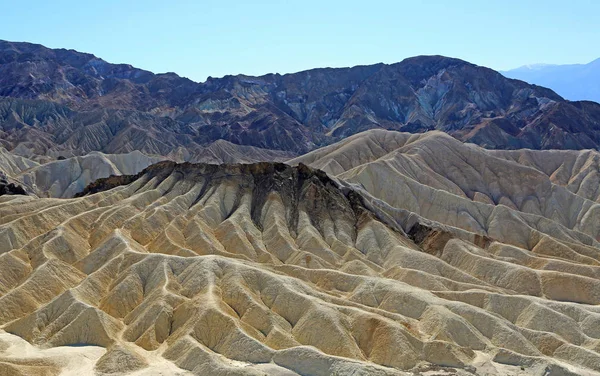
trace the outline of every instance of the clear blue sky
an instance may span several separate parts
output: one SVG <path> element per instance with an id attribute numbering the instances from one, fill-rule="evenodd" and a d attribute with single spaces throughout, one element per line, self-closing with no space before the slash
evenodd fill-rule
<path id="1" fill-rule="evenodd" d="M 228 74 L 242 73 L 256 75 L 272 72 L 284 73 L 325 66 L 340 67 L 381 62 L 392 63 L 414 55 L 437 54 L 461 58 L 471 62 L 501 70 L 532 63 L 586 63 L 600 57 L 600 0 L 522 0 L 518 1 L 470 0 L 421 0 L 269 1 L 199 1 L 142 1 L 110 0 L 80 1 L 45 0 L 15 1 L 0 0 L 0 39 L 40 43 L 52 48 L 64 47 L 92 53 L 112 63 L 124 62 L 159 73 L 171 71 L 198 81 L 204 81 L 207 76 L 219 77 Z"/>

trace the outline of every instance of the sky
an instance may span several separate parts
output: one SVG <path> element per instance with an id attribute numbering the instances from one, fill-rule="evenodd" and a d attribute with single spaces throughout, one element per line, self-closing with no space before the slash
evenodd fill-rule
<path id="1" fill-rule="evenodd" d="M 204 81 L 208 76 L 219 77 L 229 74 L 259 75 L 269 73 L 289 73 L 317 67 L 341 67 L 379 63 L 393 63 L 415 55 L 442 55 L 455 57 L 498 70 L 504 70 L 535 63 L 568 64 L 589 62 L 600 57 L 599 0 L 503 0 L 446 0 L 360 0 L 248 1 L 108 0 L 86 1 L 44 0 L 14 1 L 0 0 L 0 39 L 38 43 L 53 48 L 67 48 L 91 53 L 111 63 L 126 63 L 158 73 L 173 72 L 196 81 Z"/>

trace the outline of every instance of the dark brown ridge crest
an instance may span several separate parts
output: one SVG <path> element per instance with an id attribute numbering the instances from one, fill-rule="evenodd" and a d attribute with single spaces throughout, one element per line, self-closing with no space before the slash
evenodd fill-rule
<path id="1" fill-rule="evenodd" d="M 303 164 L 294 167 L 283 163 L 275 162 L 261 162 L 249 164 L 212 164 L 198 163 L 196 164 L 187 162 L 183 163 L 178 163 L 171 161 L 163 161 L 149 166 L 137 174 L 133 175 L 112 175 L 106 178 L 100 178 L 86 186 L 82 191 L 74 195 L 75 198 L 89 195 L 109 190 L 121 186 L 130 184 L 144 176 L 150 178 L 158 176 L 167 176 L 173 172 L 207 174 L 240 175 L 244 174 L 255 175 L 275 174 L 296 169 L 301 180 L 307 180 L 313 176 L 319 180 L 325 185 L 331 184 L 338 188 L 338 185 L 323 171 L 311 168 Z"/>
<path id="2" fill-rule="evenodd" d="M 202 181 L 226 179 L 230 176 L 245 176 L 252 181 L 254 188 L 252 194 L 254 203 L 251 214 L 253 221 L 260 227 L 260 210 L 266 201 L 270 192 L 277 190 L 288 207 L 287 219 L 290 229 L 295 229 L 297 225 L 297 211 L 301 197 L 310 212 L 317 217 L 322 211 L 334 213 L 352 213 L 358 221 L 365 220 L 369 217 L 381 218 L 371 211 L 360 194 L 347 187 L 342 186 L 323 171 L 309 167 L 303 164 L 292 166 L 283 163 L 271 162 L 262 162 L 250 164 L 201 164 L 183 163 L 179 164 L 171 161 L 164 161 L 152 165 L 135 175 L 112 176 L 99 179 L 87 186 L 74 197 L 81 197 L 109 190 L 121 186 L 128 185 L 140 179 L 148 181 L 154 178 L 161 182 L 173 173 L 180 173 L 188 179 L 193 181 L 197 176 L 203 176 Z"/>

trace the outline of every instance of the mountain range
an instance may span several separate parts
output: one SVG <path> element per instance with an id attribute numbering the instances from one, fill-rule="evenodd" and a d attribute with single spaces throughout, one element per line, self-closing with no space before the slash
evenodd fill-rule
<path id="1" fill-rule="evenodd" d="M 527 65 L 516 69 L 500 72 L 507 77 L 522 80 L 534 84 L 550 88 L 568 100 L 577 101 L 586 100 L 600 103 L 600 58 L 586 64 L 574 64 L 564 65 L 542 64 Z"/>
<path id="2" fill-rule="evenodd" d="M 590 101 L 570 102 L 551 90 L 506 77 L 490 69 L 442 56 L 419 56 L 396 64 L 313 70 L 286 75 L 228 76 L 197 83 L 173 74 L 156 74 L 70 50 L 52 50 L 35 44 L 0 42 L 0 375 L 17 376 L 193 376 L 332 376 L 473 376 L 600 376 L 600 154 L 598 150 L 600 105 Z"/>
<path id="3" fill-rule="evenodd" d="M 600 105 L 592 102 L 569 102 L 549 89 L 506 78 L 497 72 L 456 59 L 439 56 L 420 56 L 389 65 L 382 64 L 335 69 L 317 69 L 286 75 L 273 74 L 257 77 L 240 75 L 209 79 L 203 83 L 197 83 L 172 73 L 155 74 L 124 64 L 111 64 L 90 54 L 61 49 L 53 50 L 37 44 L 2 42 L 0 47 L 0 133 L 3 147 L 23 156 L 45 155 L 54 157 L 80 155 L 93 151 L 108 153 L 125 153 L 137 150 L 150 154 L 167 155 L 175 148 L 183 147 L 192 155 L 212 142 L 221 139 L 238 144 L 301 154 L 365 130 L 376 128 L 414 132 L 441 130 L 465 142 L 472 142 L 488 148 L 579 149 L 597 149 L 600 144 Z"/>

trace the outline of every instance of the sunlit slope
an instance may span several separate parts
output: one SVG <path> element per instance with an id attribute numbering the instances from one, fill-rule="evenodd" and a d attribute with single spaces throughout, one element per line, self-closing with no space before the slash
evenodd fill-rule
<path id="1" fill-rule="evenodd" d="M 464 232 L 486 236 L 533 251 L 537 245 L 553 248 L 563 248 L 563 243 L 578 248 L 575 252 L 594 253 L 600 237 L 600 207 L 596 201 L 597 189 L 593 183 L 598 177 L 597 165 L 598 154 L 590 151 L 574 152 L 558 151 L 555 158 L 552 151 L 489 151 L 471 144 L 464 144 L 440 132 L 432 132 L 417 136 L 386 131 L 371 131 L 357 135 L 351 142 L 332 145 L 328 153 L 319 155 L 319 150 L 288 162 L 292 164 L 302 162 L 319 167 L 362 190 L 370 197 L 373 205 L 393 216 L 406 231 L 421 217 Z M 399 144 L 398 139 L 407 141 Z"/>
<path id="2" fill-rule="evenodd" d="M 124 154 L 106 154 L 98 152 L 92 152 L 83 156 L 78 156 L 49 161 L 42 164 L 12 153 L 0 148 L 0 172 L 4 172 L 10 179 L 16 183 L 24 186 L 29 193 L 41 197 L 69 198 L 82 191 L 86 186 L 100 178 L 105 178 L 112 175 L 135 175 L 150 165 L 166 158 L 181 162 L 185 161 L 197 163 L 252 163 L 262 161 L 285 161 L 294 155 L 294 153 L 269 150 L 253 147 L 233 144 L 223 140 L 219 140 L 205 147 L 197 148 L 192 151 L 182 147 L 174 150 L 166 157 L 147 155 L 137 150 Z"/>
<path id="3" fill-rule="evenodd" d="M 9 152 L 4 148 L 0 147 L 0 171 L 9 176 L 13 176 L 18 174 L 21 172 L 34 167 L 39 166 L 39 163 L 24 157 L 18 156 L 14 154 Z"/>
<path id="4" fill-rule="evenodd" d="M 153 163 L 158 162 L 164 158 L 148 156 L 138 151 L 125 154 L 105 154 L 96 152 L 80 157 L 74 157 L 50 162 L 32 168 L 12 176 L 41 197 L 69 198 L 83 190 L 86 186 L 100 178 L 105 178 L 112 175 L 136 174 Z"/>
<path id="5" fill-rule="evenodd" d="M 200 147 L 190 150 L 183 147 L 180 147 L 168 154 L 168 158 L 180 162 L 184 162 L 218 164 L 222 164 L 266 162 L 282 162 L 287 160 L 294 156 L 294 153 L 285 151 L 264 149 L 246 145 L 235 144 L 225 140 L 219 139 L 204 147 Z"/>
<path id="6" fill-rule="evenodd" d="M 566 228 L 564 232 L 582 237 L 561 257 L 549 256 L 482 237 L 472 243 L 424 224 L 413 226 L 410 240 L 395 224 L 392 216 L 379 218 L 357 192 L 342 187 L 321 172 L 306 168 L 267 163 L 229 166 L 194 165 L 163 162 L 146 169 L 139 177 L 113 178 L 97 182 L 93 187 L 98 193 L 74 199 L 39 199 L 21 196 L 0 197 L 0 324 L 0 366 L 13 372 L 49 374 L 93 368 L 98 373 L 190 372 L 199 375 L 271 374 L 292 375 L 393 375 L 437 369 L 440 374 L 477 372 L 504 375 L 525 368 L 527 373 L 590 374 L 600 370 L 600 288 L 597 247 L 590 235 Z M 64 360 L 74 346 L 73 357 L 91 359 L 92 364 Z"/>
<path id="7" fill-rule="evenodd" d="M 588 150 L 576 151 L 572 150 L 566 151 L 561 151 L 555 150 L 549 151 L 518 150 L 514 151 L 489 151 L 492 155 L 514 161 L 522 165 L 533 167 L 547 175 L 554 184 L 564 186 L 570 191 L 578 195 L 596 202 L 600 202 L 600 152 L 593 150 Z"/>

